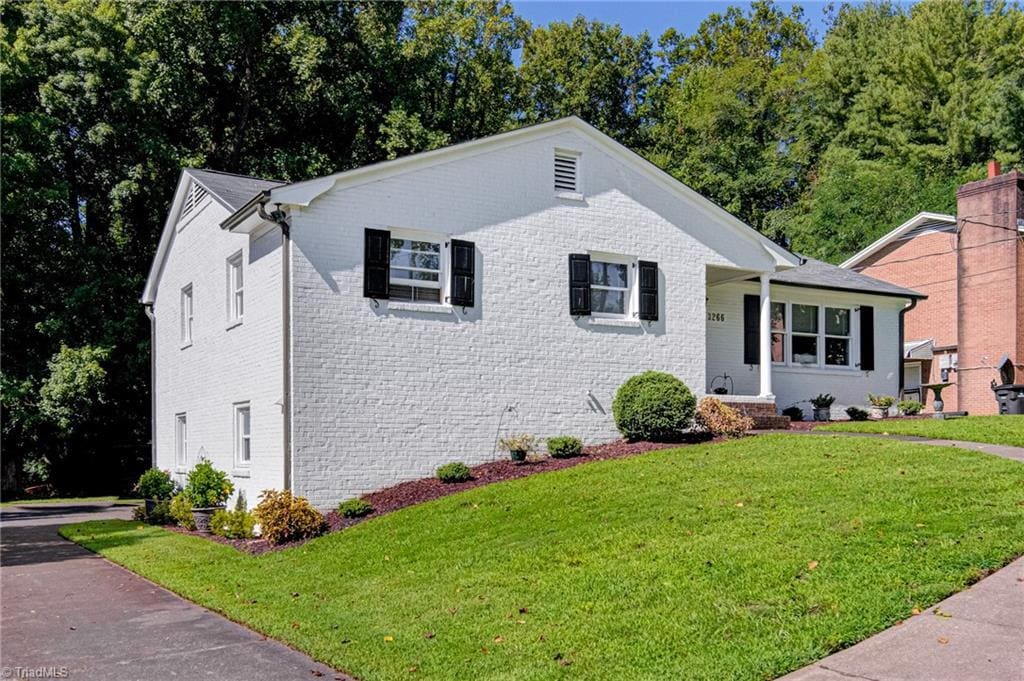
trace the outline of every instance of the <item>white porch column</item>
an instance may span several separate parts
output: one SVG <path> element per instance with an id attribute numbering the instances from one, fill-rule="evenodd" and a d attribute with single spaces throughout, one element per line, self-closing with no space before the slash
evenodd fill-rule
<path id="1" fill-rule="evenodd" d="M 759 360 L 760 384 L 759 397 L 774 399 L 772 391 L 771 333 L 771 312 L 770 279 L 771 273 L 765 272 L 760 275 L 760 297 Z"/>

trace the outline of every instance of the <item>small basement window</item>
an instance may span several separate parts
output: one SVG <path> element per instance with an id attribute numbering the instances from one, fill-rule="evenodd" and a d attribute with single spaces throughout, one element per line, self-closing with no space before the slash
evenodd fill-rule
<path id="1" fill-rule="evenodd" d="M 442 239 L 412 238 L 404 238 L 393 233 L 390 242 L 390 270 L 389 293 L 391 300 L 440 304 L 442 300 L 442 292 L 444 280 L 444 244 Z"/>
<path id="2" fill-rule="evenodd" d="M 580 154 L 576 152 L 563 150 L 555 150 L 554 157 L 554 188 L 557 193 L 566 193 L 575 194 L 580 193 L 579 172 L 579 162 Z"/>

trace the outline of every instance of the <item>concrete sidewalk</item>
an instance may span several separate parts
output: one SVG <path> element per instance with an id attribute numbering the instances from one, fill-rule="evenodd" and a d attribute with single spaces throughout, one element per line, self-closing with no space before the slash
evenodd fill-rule
<path id="1" fill-rule="evenodd" d="M 266 638 L 175 595 L 58 536 L 58 526 L 90 519 L 129 518 L 131 509 L 104 503 L 82 503 L 74 505 L 43 505 L 0 508 L 0 633 L 0 661 L 5 677 L 18 678 L 18 669 L 52 668 L 70 678 L 139 681 L 192 678 L 246 681 L 257 679 L 345 679 L 349 678 L 275 641 Z"/>
<path id="2" fill-rule="evenodd" d="M 784 677 L 778 681 L 837 681 L 855 679 L 874 681 L 1018 681 L 1024 678 L 1024 557 L 925 612 L 862 642 Z"/>
<path id="3" fill-rule="evenodd" d="M 807 430 L 773 431 L 751 431 L 755 434 L 772 434 L 776 433 L 787 434 L 812 435 L 822 437 L 832 436 L 843 437 L 855 437 L 902 441 L 934 446 L 945 446 L 972 450 L 1018 461 L 1024 463 L 1024 448 L 1014 446 L 956 440 L 925 438 L 919 436 L 876 433 L 870 433 L 835 431 L 821 431 L 813 429 Z"/>

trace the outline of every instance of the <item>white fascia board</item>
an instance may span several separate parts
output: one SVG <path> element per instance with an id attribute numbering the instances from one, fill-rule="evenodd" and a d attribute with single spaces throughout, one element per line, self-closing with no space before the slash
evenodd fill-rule
<path id="1" fill-rule="evenodd" d="M 155 301 L 158 284 L 165 260 L 175 233 L 178 220 L 190 182 L 195 179 L 184 170 L 180 174 L 178 184 L 167 215 L 155 255 L 150 268 L 140 302 L 146 305 L 152 305 Z"/>
<path id="2" fill-rule="evenodd" d="M 895 241 L 918 226 L 928 222 L 945 222 L 955 225 L 956 217 L 952 215 L 927 212 L 921 212 L 886 234 L 842 263 L 840 267 L 848 269 L 858 264 L 868 257 L 879 251 L 887 245 Z"/>

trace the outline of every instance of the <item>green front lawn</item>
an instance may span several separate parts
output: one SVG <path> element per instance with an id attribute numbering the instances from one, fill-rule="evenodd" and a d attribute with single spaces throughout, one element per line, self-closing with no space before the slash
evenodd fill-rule
<path id="1" fill-rule="evenodd" d="M 888 419 L 879 421 L 841 422 L 819 427 L 815 430 L 839 432 L 860 432 L 918 436 L 930 438 L 990 443 L 1024 447 L 1024 416 L 970 416 L 945 420 L 929 418 L 919 419 Z"/>
<path id="2" fill-rule="evenodd" d="M 185 596 L 363 679 L 572 679 L 653 678 L 768 679 L 800 667 L 907 618 L 1024 553 L 1024 465 L 965 450 L 868 439 L 771 435 L 715 445 L 700 445 L 585 465 L 476 489 L 389 514 L 289 550 L 253 557 L 217 543 L 127 521 L 96 521 L 63 527 L 62 534 Z"/>

